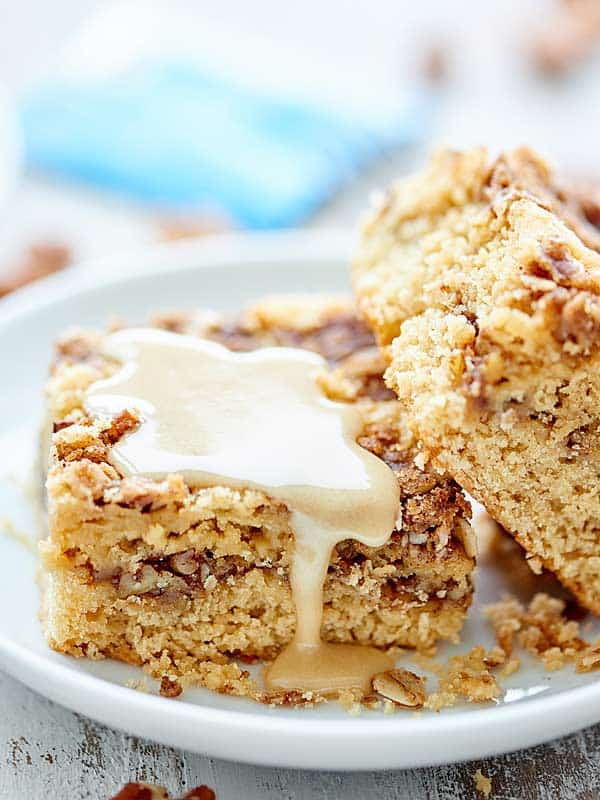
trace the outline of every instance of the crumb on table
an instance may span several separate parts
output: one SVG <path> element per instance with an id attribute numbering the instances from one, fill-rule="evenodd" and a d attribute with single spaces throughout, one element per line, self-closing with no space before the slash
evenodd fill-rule
<path id="1" fill-rule="evenodd" d="M 223 218 L 204 216 L 196 217 L 177 217 L 165 218 L 159 222 L 159 229 L 161 238 L 166 241 L 176 241 L 184 239 L 202 237 L 222 233 L 231 228 L 231 224 Z"/>
<path id="2" fill-rule="evenodd" d="M 63 244 L 50 242 L 41 242 L 30 246 L 24 254 L 19 262 L 2 271 L 0 278 L 0 297 L 5 295 L 34 281 L 64 269 L 72 261 L 72 254 L 70 248 Z"/>
<path id="3" fill-rule="evenodd" d="M 490 796 L 492 788 L 492 783 L 490 778 L 482 774 L 481 769 L 477 769 L 473 776 L 473 780 L 477 791 L 485 796 L 486 798 Z"/>
<path id="4" fill-rule="evenodd" d="M 544 22 L 543 26 L 534 33 L 529 47 L 532 61 L 540 72 L 553 76 L 565 74 L 589 58 L 600 43 L 600 13 L 597 0 L 562 0 Z"/>

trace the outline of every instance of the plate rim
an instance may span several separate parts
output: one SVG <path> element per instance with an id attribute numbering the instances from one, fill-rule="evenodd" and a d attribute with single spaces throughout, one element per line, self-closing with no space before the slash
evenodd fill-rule
<path id="1" fill-rule="evenodd" d="M 538 744 L 600 720 L 600 680 L 589 685 L 569 688 L 545 697 L 544 693 L 522 702 L 439 714 L 379 716 L 375 717 L 321 718 L 301 709 L 294 719 L 272 713 L 216 708 L 144 694 L 51 659 L 0 633 L 0 662 L 13 677 L 64 706 L 80 711 L 99 721 L 160 742 L 223 758 L 232 758 L 231 750 L 220 741 L 174 741 L 173 731 L 149 733 L 139 719 L 164 718 L 165 708 L 171 710 L 167 717 L 184 722 L 186 726 L 202 724 L 223 735 L 234 730 L 238 737 L 264 736 L 276 749 L 264 756 L 237 751 L 234 759 L 247 763 L 299 768 L 359 770 L 431 765 L 487 756 Z M 151 275 L 217 268 L 227 261 L 249 269 L 256 260 L 277 262 L 287 268 L 308 260 L 345 262 L 351 252 L 349 231 L 309 231 L 224 235 L 204 239 L 154 245 L 91 260 L 23 288 L 0 301 L 0 331 L 14 319 L 69 298 L 107 287 L 125 287 Z M 125 275 L 102 274 L 102 265 L 125 259 L 137 259 L 138 268 Z M 108 709 L 115 702 L 137 714 L 137 722 L 129 727 L 102 710 L 103 703 Z M 389 743 L 389 739 L 406 742 L 408 736 L 412 741 L 405 758 L 385 746 L 379 760 L 369 755 L 373 748 Z M 449 752 L 424 746 L 427 741 L 450 738 Z M 470 744 L 469 734 L 485 730 L 492 732 L 489 739 Z M 73 695 L 72 703 L 60 690 L 61 685 Z M 44 693 L 44 681 L 52 687 Z M 359 747 L 368 740 L 364 753 Z M 334 745 L 332 753 L 324 745 Z"/>
<path id="2" fill-rule="evenodd" d="M 132 283 L 144 277 L 175 271 L 217 269 L 227 262 L 236 261 L 240 267 L 249 268 L 255 260 L 276 259 L 289 268 L 308 259 L 321 260 L 350 261 L 353 250 L 352 241 L 356 234 L 353 229 L 335 228 L 249 232 L 219 233 L 171 242 L 148 243 L 131 248 L 80 260 L 60 271 L 21 287 L 0 299 L 0 325 L 15 315 L 24 313 L 32 307 L 48 305 L 73 293 Z M 105 267 L 127 260 L 138 266 L 129 267 L 126 274 L 118 276 Z M 288 248 L 292 251 L 282 255 Z"/>

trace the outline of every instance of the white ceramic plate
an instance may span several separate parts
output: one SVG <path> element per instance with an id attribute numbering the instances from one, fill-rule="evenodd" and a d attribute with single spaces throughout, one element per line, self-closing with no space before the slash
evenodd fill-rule
<path id="1" fill-rule="evenodd" d="M 504 682 L 505 694 L 497 704 L 458 707 L 436 714 L 402 712 L 388 716 L 367 712 L 355 718 L 333 704 L 315 709 L 271 709 L 201 690 L 187 691 L 180 700 L 171 700 L 125 687 L 127 680 L 143 678 L 141 670 L 116 663 L 75 660 L 50 651 L 43 641 L 37 619 L 36 561 L 32 550 L 19 541 L 18 531 L 34 536 L 35 528 L 24 482 L 30 468 L 41 404 L 40 396 L 54 337 L 68 325 L 101 325 L 115 314 L 132 321 L 143 321 L 152 310 L 203 306 L 232 309 L 267 292 L 348 289 L 347 260 L 350 238 L 310 233 L 233 238 L 214 243 L 184 243 L 96 263 L 47 280 L 0 303 L 0 362 L 2 369 L 0 400 L 0 515 L 16 535 L 0 535 L 0 665 L 23 682 L 53 700 L 104 723 L 170 745 L 222 758 L 268 765 L 355 770 L 397 768 L 476 758 L 529 746 L 600 721 L 600 684 L 593 674 L 577 675 L 569 668 L 551 674 L 532 661 Z M 492 644 L 480 611 L 481 604 L 497 598 L 507 585 L 491 564 L 479 568 L 477 597 L 459 648 L 441 648 L 440 659 L 479 643 Z"/>

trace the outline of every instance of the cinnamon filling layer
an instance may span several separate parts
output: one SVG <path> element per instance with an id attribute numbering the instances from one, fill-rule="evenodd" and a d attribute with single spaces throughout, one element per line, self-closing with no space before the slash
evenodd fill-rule
<path id="1" fill-rule="evenodd" d="M 323 396 L 315 379 L 326 363 L 319 355 L 298 349 L 266 348 L 250 353 L 234 353 L 214 342 L 150 329 L 131 329 L 108 336 L 106 354 L 122 364 L 113 376 L 90 386 L 85 404 L 89 413 L 113 417 L 131 408 L 141 417 L 140 425 L 111 446 L 110 461 L 124 476 L 143 475 L 159 480 L 179 472 L 192 487 L 226 485 L 235 488 L 255 488 L 288 505 L 295 544 L 289 577 L 296 611 L 296 637 L 265 673 L 267 688 L 331 691 L 349 687 L 368 688 L 373 674 L 391 667 L 391 659 L 380 651 L 363 646 L 325 644 L 320 639 L 324 582 L 333 546 L 349 538 L 375 548 L 386 543 L 395 527 L 400 501 L 399 486 L 391 467 L 355 442 L 363 427 L 359 410 L 351 404 L 334 403 Z"/>
<path id="2" fill-rule="evenodd" d="M 135 571 L 128 571 L 118 567 L 107 567 L 100 570 L 90 566 L 85 567 L 90 583 L 111 583 L 123 599 L 137 594 L 174 599 L 181 595 L 193 597 L 204 591 L 211 591 L 218 586 L 242 579 L 249 571 L 276 572 L 278 579 L 288 581 L 287 573 L 277 564 L 267 565 L 252 563 L 237 555 L 215 557 L 210 553 L 200 553 L 190 550 L 167 557 L 153 557 L 142 560 Z M 393 605 L 396 601 L 423 604 L 434 598 L 460 600 L 467 593 L 453 578 L 439 579 L 412 574 L 406 575 L 397 574 L 393 576 L 378 576 L 371 594 L 379 605 Z M 360 585 L 361 581 L 352 575 L 352 568 L 342 562 L 328 566 L 328 579 L 340 584 Z M 370 581 L 375 580 L 370 573 Z"/>

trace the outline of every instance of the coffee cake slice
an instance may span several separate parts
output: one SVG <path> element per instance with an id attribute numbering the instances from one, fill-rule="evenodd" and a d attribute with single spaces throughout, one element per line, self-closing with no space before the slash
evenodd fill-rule
<path id="1" fill-rule="evenodd" d="M 408 424 L 418 438 L 422 461 L 450 474 L 488 510 L 524 547 L 536 572 L 548 567 L 590 609 L 600 614 L 600 440 L 598 434 L 600 419 L 600 252 L 599 209 L 593 198 L 560 188 L 550 168 L 531 151 L 522 148 L 491 161 L 483 148 L 464 153 L 438 152 L 424 172 L 394 186 L 367 223 L 353 273 L 360 305 L 388 356 L 387 384 L 398 393 Z"/>
<path id="2" fill-rule="evenodd" d="M 145 666 L 152 675 L 163 679 L 165 694 L 177 694 L 180 681 L 198 683 L 223 692 L 262 696 L 242 665 L 273 658 L 293 636 L 295 619 L 288 577 L 293 542 L 288 508 L 258 491 L 218 487 L 193 489 L 176 473 L 161 481 L 119 474 L 111 462 L 111 447 L 140 423 L 134 407 L 112 418 L 91 418 L 84 409 L 85 392 L 93 383 L 114 373 L 120 366 L 103 354 L 103 334 L 77 331 L 66 335 L 58 344 L 48 386 L 47 484 L 49 535 L 41 544 L 45 574 L 41 617 L 51 647 L 78 657 L 110 657 Z M 401 493 L 401 519 L 388 544 L 373 549 L 348 539 L 334 548 L 324 588 L 323 639 L 332 642 L 358 642 L 382 648 L 405 646 L 429 650 L 439 638 L 456 641 L 471 599 L 474 563 L 468 505 L 454 482 L 430 469 L 423 471 L 413 465 L 410 434 L 403 427 L 397 400 L 381 380 L 383 364 L 371 334 L 345 299 L 316 297 L 280 297 L 265 300 L 234 318 L 203 313 L 160 315 L 152 323 L 176 334 L 206 337 L 239 352 L 272 345 L 305 348 L 323 355 L 329 366 L 319 378 L 323 393 L 331 399 L 358 405 L 365 424 L 358 442 L 384 460 L 396 473 Z"/>

